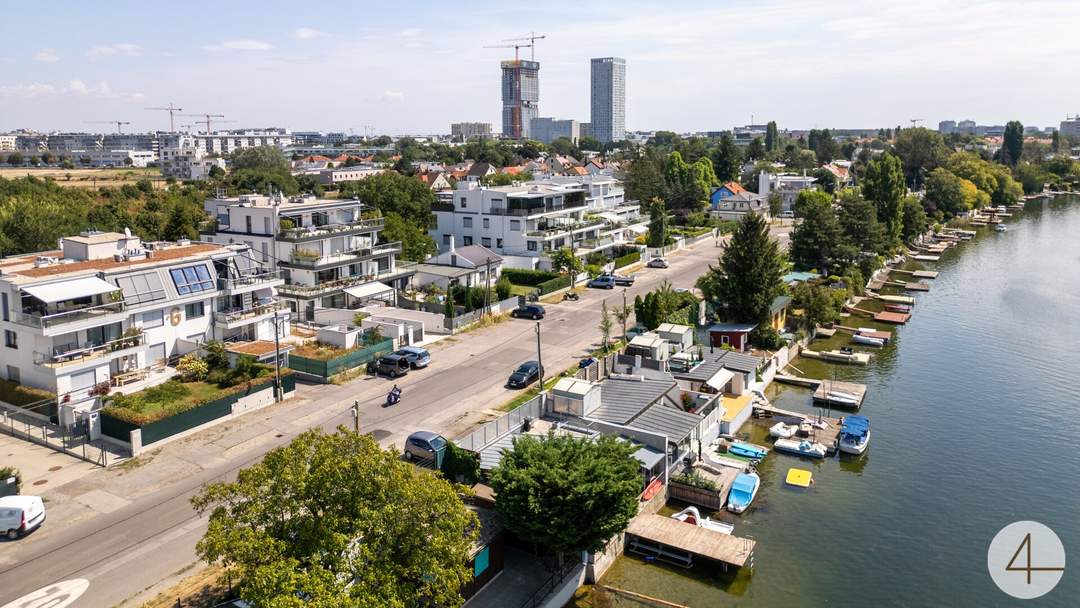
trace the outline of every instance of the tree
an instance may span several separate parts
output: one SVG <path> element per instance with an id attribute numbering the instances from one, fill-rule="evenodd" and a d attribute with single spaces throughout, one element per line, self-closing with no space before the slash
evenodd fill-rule
<path id="1" fill-rule="evenodd" d="M 662 200 L 655 198 L 648 205 L 650 219 L 647 243 L 649 247 L 659 248 L 667 245 L 668 233 L 668 225 L 669 221 L 666 208 Z"/>
<path id="2" fill-rule="evenodd" d="M 939 167 L 931 172 L 926 180 L 925 191 L 925 199 L 931 209 L 941 212 L 944 217 L 951 217 L 970 210 L 979 203 L 978 188 L 971 181 L 961 178 L 944 168 Z"/>
<path id="3" fill-rule="evenodd" d="M 602 341 L 602 350 L 606 353 L 609 345 L 612 326 L 612 319 L 607 306 L 606 299 L 602 301 L 601 312 L 601 319 L 598 327 L 601 333 Z"/>
<path id="4" fill-rule="evenodd" d="M 624 176 L 625 188 L 625 195 L 628 200 L 650 201 L 654 199 L 664 199 L 667 194 L 663 163 L 654 148 L 647 148 L 641 157 L 631 162 Z"/>
<path id="5" fill-rule="evenodd" d="M 913 196 L 909 196 L 904 199 L 902 206 L 903 213 L 902 230 L 902 239 L 904 243 L 912 243 L 919 236 L 925 233 L 928 228 L 928 224 L 927 217 L 922 202 Z"/>
<path id="6" fill-rule="evenodd" d="M 800 192 L 796 204 L 796 215 L 802 218 L 802 222 L 795 227 L 791 234 L 790 251 L 791 260 L 798 269 L 805 270 L 815 269 L 828 275 L 840 257 L 843 240 L 843 233 L 827 195 L 805 190 Z"/>
<path id="7" fill-rule="evenodd" d="M 39 166 L 41 163 L 40 157 L 36 156 L 31 156 L 29 159 L 30 164 L 35 167 Z"/>
<path id="8" fill-rule="evenodd" d="M 439 605 L 458 606 L 464 602 L 459 589 L 473 577 L 467 561 L 480 524 L 458 497 L 459 489 L 432 473 L 402 461 L 395 450 L 382 450 L 371 435 L 358 435 L 341 427 L 331 436 L 316 430 L 305 432 L 287 445 L 268 452 L 261 462 L 240 471 L 235 482 L 210 484 L 191 501 L 199 515 L 209 514 L 209 525 L 195 550 L 203 561 L 222 564 L 229 568 L 243 598 L 259 607 L 336 606 L 362 607 Z"/>
<path id="9" fill-rule="evenodd" d="M 1004 130 L 1003 137 L 1003 144 L 1001 150 L 1001 159 L 1003 164 L 1013 167 L 1020 161 L 1023 152 L 1024 144 L 1024 127 L 1020 122 L 1014 120 L 1007 123 Z"/>
<path id="10" fill-rule="evenodd" d="M 1051 139 L 1051 151 L 1056 154 L 1064 152 L 1063 145 L 1063 139 L 1059 131 L 1055 129 L 1052 134 Z"/>
<path id="11" fill-rule="evenodd" d="M 766 132 L 764 144 L 767 152 L 775 152 L 779 147 L 779 135 L 776 123 L 775 121 L 769 121 L 766 127 Z"/>
<path id="12" fill-rule="evenodd" d="M 388 242 L 400 241 L 402 245 L 401 259 L 413 261 L 423 261 L 437 253 L 437 247 L 434 241 L 428 234 L 423 226 L 406 220 L 396 213 L 391 212 L 384 216 L 385 225 L 380 234 L 380 238 Z"/>
<path id="13" fill-rule="evenodd" d="M 1015 170 L 1017 178 L 1023 189 L 1024 193 L 1029 194 L 1034 194 L 1043 190 L 1049 176 L 1042 168 L 1037 165 L 1026 162 L 1018 165 Z"/>
<path id="14" fill-rule="evenodd" d="M 351 181 L 339 183 L 339 193 L 342 198 L 354 197 L 359 199 L 368 207 L 377 209 L 385 216 L 391 213 L 397 213 L 403 220 L 425 229 L 429 224 L 431 217 L 431 209 L 436 200 L 435 194 L 421 180 L 392 171 L 386 171 L 358 181 Z"/>
<path id="15" fill-rule="evenodd" d="M 816 160 L 819 165 L 831 163 L 840 153 L 839 146 L 827 128 L 818 133 L 817 142 L 810 148 L 815 151 Z"/>
<path id="16" fill-rule="evenodd" d="M 222 179 L 225 175 L 225 171 L 219 166 L 215 165 L 210 168 L 208 175 L 211 179 Z"/>
<path id="17" fill-rule="evenodd" d="M 941 135 L 937 132 L 921 127 L 898 130 L 896 135 L 895 148 L 897 153 L 901 158 L 906 180 L 917 189 L 922 184 L 925 174 L 937 167 L 942 163 L 948 152 Z"/>
<path id="18" fill-rule="evenodd" d="M 760 215 L 747 214 L 738 223 L 720 258 L 718 266 L 709 268 L 703 281 L 698 283 L 707 300 L 712 301 L 715 307 L 724 311 L 724 316 L 730 320 L 762 324 L 769 320 L 769 310 L 774 298 L 782 293 L 783 259 L 777 243 L 769 234 L 767 222 Z"/>
<path id="19" fill-rule="evenodd" d="M 769 212 L 771 217 L 779 217 L 783 210 L 783 198 L 781 194 L 778 190 L 774 190 L 769 193 L 768 198 Z"/>
<path id="20" fill-rule="evenodd" d="M 595 151 L 599 152 L 604 150 L 604 144 L 597 139 L 587 136 L 578 138 L 578 147 L 582 150 Z"/>
<path id="21" fill-rule="evenodd" d="M 513 449 L 504 451 L 499 464 L 490 472 L 491 484 L 498 498 L 496 506 L 507 528 L 522 539 L 561 554 L 579 550 L 600 551 L 614 535 L 622 531 L 637 513 L 638 499 L 642 483 L 638 463 L 631 454 L 639 447 L 610 435 L 601 435 L 595 439 L 549 434 L 545 439 L 522 434 L 513 440 Z"/>
<path id="22" fill-rule="evenodd" d="M 886 253 L 891 243 L 887 242 L 884 226 L 878 221 L 877 214 L 874 204 L 868 201 L 853 190 L 848 190 L 840 198 L 837 215 L 846 243 L 853 245 L 857 251 L 872 254 Z"/>
<path id="23" fill-rule="evenodd" d="M 188 209 L 179 204 L 175 204 L 170 208 L 163 236 L 165 239 L 174 241 L 182 238 L 197 239 L 198 233 L 194 222 L 191 218 Z"/>
<path id="24" fill-rule="evenodd" d="M 712 163 L 716 176 L 720 182 L 734 181 L 738 179 L 741 171 L 742 161 L 742 156 L 739 149 L 734 142 L 730 135 L 725 134 L 721 138 L 719 144 L 715 149 L 712 156 Z"/>
<path id="25" fill-rule="evenodd" d="M 815 178 L 815 184 L 827 193 L 832 194 L 836 193 L 837 183 L 836 175 L 824 168 L 817 168 L 809 174 Z"/>
<path id="26" fill-rule="evenodd" d="M 12 166 L 18 166 L 23 164 L 23 155 L 19 152 L 15 151 L 8 155 L 7 159 L 7 163 Z"/>
<path id="27" fill-rule="evenodd" d="M 622 328 L 622 338 L 624 341 L 628 340 L 626 324 L 634 310 L 630 305 L 620 305 L 615 306 L 612 311 L 616 321 L 619 323 Z"/>
<path id="28" fill-rule="evenodd" d="M 551 253 L 551 266 L 557 272 L 570 274 L 573 278 L 583 270 L 584 265 L 581 259 L 574 254 L 573 250 L 569 247 L 563 247 Z"/>
<path id="29" fill-rule="evenodd" d="M 748 160 L 760 160 L 764 158 L 766 152 L 764 143 L 762 137 L 754 137 L 747 148 L 747 156 Z"/>
<path id="30" fill-rule="evenodd" d="M 862 194 L 875 205 L 878 220 L 883 225 L 886 245 L 890 247 L 899 242 L 902 230 L 902 215 L 901 202 L 906 193 L 902 164 L 899 158 L 891 154 L 884 154 L 880 159 L 870 161 L 867 165 L 862 181 Z"/>
<path id="31" fill-rule="evenodd" d="M 847 297 L 846 290 L 831 289 L 827 286 L 809 282 L 802 282 L 795 286 L 792 292 L 793 308 L 802 310 L 801 325 L 805 331 L 810 331 L 818 325 L 838 321 Z"/>

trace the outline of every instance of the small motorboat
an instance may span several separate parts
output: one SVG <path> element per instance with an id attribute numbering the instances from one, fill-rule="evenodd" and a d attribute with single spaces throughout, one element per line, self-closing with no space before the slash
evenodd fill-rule
<path id="1" fill-rule="evenodd" d="M 868 418 L 864 416 L 854 415 L 845 417 L 841 430 L 838 447 L 841 452 L 858 455 L 864 453 L 867 449 L 870 435 Z"/>
<path id="2" fill-rule="evenodd" d="M 827 391 L 825 395 L 825 401 L 834 404 L 855 408 L 857 408 L 861 405 L 857 395 L 841 391 Z"/>
<path id="3" fill-rule="evenodd" d="M 732 534 L 735 525 L 729 523 L 713 519 L 706 517 L 702 518 L 698 509 L 692 505 L 683 510 L 670 516 L 672 518 L 682 522 L 694 525 L 716 532 L 724 534 Z"/>
<path id="4" fill-rule="evenodd" d="M 754 499 L 759 488 L 761 480 L 759 475 L 753 472 L 741 473 L 734 480 L 728 496 L 727 509 L 734 513 L 742 513 L 747 509 Z"/>
<path id="5" fill-rule="evenodd" d="M 1006 232 L 1007 228 L 1005 224 L 1000 224 L 1000 223 L 995 225 L 995 231 L 1000 232 Z"/>
<path id="6" fill-rule="evenodd" d="M 786 476 L 785 483 L 798 487 L 806 488 L 813 484 L 812 471 L 795 468 L 790 468 Z"/>
<path id="7" fill-rule="evenodd" d="M 852 336 L 852 342 L 862 345 L 880 347 L 884 346 L 885 342 L 884 339 L 861 335 L 862 334 L 856 334 Z"/>
<path id="8" fill-rule="evenodd" d="M 807 440 L 783 439 L 778 439 L 774 444 L 774 449 L 785 452 L 797 455 L 815 458 L 824 458 L 827 453 L 827 449 L 825 445 Z"/>
<path id="9" fill-rule="evenodd" d="M 905 304 L 884 304 L 883 309 L 890 312 L 909 313 L 912 311 L 912 306 Z"/>
<path id="10" fill-rule="evenodd" d="M 794 425 L 788 425 L 782 422 L 778 422 L 769 429 L 770 436 L 777 438 L 789 438 L 795 435 L 798 427 Z"/>
<path id="11" fill-rule="evenodd" d="M 752 460 L 763 460 L 767 454 L 767 450 L 761 447 L 743 443 L 733 443 L 728 449 L 728 453 L 737 456 L 748 458 Z"/>

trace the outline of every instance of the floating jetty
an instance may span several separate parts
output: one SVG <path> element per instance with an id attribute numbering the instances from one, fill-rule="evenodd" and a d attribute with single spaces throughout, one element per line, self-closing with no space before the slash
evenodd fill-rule
<path id="1" fill-rule="evenodd" d="M 627 550 L 649 557 L 686 567 L 692 566 L 695 557 L 703 557 L 720 563 L 737 567 L 752 565 L 754 548 L 757 542 L 752 539 L 741 538 L 691 525 L 658 514 L 640 514 L 631 521 L 627 529 Z"/>
<path id="2" fill-rule="evenodd" d="M 867 391 L 867 386 L 864 384 L 849 382 L 830 380 L 824 380 L 820 382 L 813 395 L 813 401 L 816 405 L 820 405 L 834 407 L 848 407 L 854 409 L 860 409 L 864 401 Z M 855 398 L 857 404 L 853 406 L 836 400 L 828 398 L 830 393 L 844 393 Z"/>
<path id="3" fill-rule="evenodd" d="M 913 305 L 915 302 L 915 298 L 910 296 L 888 295 L 877 295 L 876 299 L 884 302 L 896 304 Z"/>
<path id="4" fill-rule="evenodd" d="M 896 324 L 905 324 L 911 319 L 911 313 L 906 313 L 886 311 L 881 311 L 883 312 L 874 313 L 873 317 L 875 321 Z"/>
<path id="5" fill-rule="evenodd" d="M 804 357 L 834 362 L 861 365 L 869 365 L 870 357 L 869 353 L 854 352 L 848 353 L 837 350 L 825 351 L 816 351 L 808 349 L 804 349 L 800 354 Z"/>
<path id="6" fill-rule="evenodd" d="M 917 278 L 932 279 L 937 278 L 940 272 L 934 271 L 918 270 L 912 271 L 893 268 L 886 271 L 889 273 L 894 273 L 907 274 Z"/>
<path id="7" fill-rule="evenodd" d="M 940 256 L 936 255 L 918 254 L 912 256 L 912 259 L 919 261 L 936 262 L 940 260 Z"/>
<path id="8" fill-rule="evenodd" d="M 795 436 L 799 438 L 807 438 L 814 442 L 820 443 L 826 446 L 828 455 L 836 452 L 838 448 L 838 440 L 842 425 L 839 419 L 781 409 L 771 405 L 765 405 L 755 404 L 754 409 L 757 424 L 761 425 L 770 426 L 765 420 L 778 420 L 785 423 L 798 425 L 800 429 Z M 820 428 L 814 423 L 823 423 L 824 428 Z"/>

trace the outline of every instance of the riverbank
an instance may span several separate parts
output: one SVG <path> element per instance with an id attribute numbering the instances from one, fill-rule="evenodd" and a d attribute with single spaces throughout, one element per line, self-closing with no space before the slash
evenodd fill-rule
<path id="1" fill-rule="evenodd" d="M 872 419 L 873 437 L 867 454 L 812 461 L 772 453 L 761 465 L 762 487 L 752 508 L 736 521 L 736 534 L 757 539 L 755 572 L 730 576 L 704 569 L 685 570 L 621 556 L 600 583 L 690 606 L 795 605 L 1000 605 L 1008 599 L 992 583 L 986 570 L 986 547 L 1002 526 L 1020 519 L 1034 519 L 1054 528 L 1067 548 L 1080 543 L 1080 526 L 1074 517 L 1080 491 L 1060 481 L 1071 477 L 1080 464 L 1072 439 L 1080 429 L 1080 418 L 1074 417 L 1078 392 L 1071 380 L 1080 372 L 1080 325 L 1069 321 L 1080 302 L 1080 238 L 1080 197 L 1059 197 L 1028 202 L 1023 212 L 1006 219 L 1007 233 L 978 227 L 977 237 L 945 250 L 938 261 L 903 266 L 939 272 L 929 292 L 916 294 L 915 314 L 904 327 L 888 326 L 894 337 L 862 367 L 798 358 L 794 363 L 803 376 L 856 382 L 869 386 L 862 413 Z M 810 389 L 773 384 L 766 394 L 777 408 L 815 414 Z M 1080 589 L 1078 578 L 1067 576 L 1039 605 L 1065 606 Z M 798 491 L 784 484 L 784 473 L 793 465 L 813 471 L 814 487 Z M 850 342 L 850 334 L 838 333 L 811 348 L 825 350 Z M 640 606 L 615 593 L 592 605 Z M 750 442 L 764 443 L 766 430 L 758 425 L 746 425 Z M 870 327 L 876 324 L 859 319 L 844 325 Z"/>

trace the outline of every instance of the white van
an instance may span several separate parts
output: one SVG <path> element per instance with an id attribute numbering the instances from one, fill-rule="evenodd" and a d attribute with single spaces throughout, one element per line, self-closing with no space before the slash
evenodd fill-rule
<path id="1" fill-rule="evenodd" d="M 45 520 L 45 511 L 42 499 L 36 496 L 13 495 L 11 496 L 0 497 L 0 534 L 6 535 L 9 540 L 14 540 L 40 526 Z"/>

